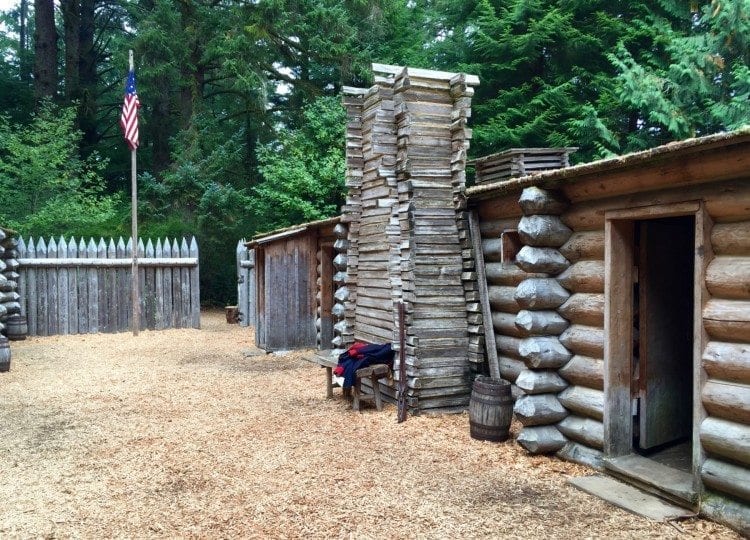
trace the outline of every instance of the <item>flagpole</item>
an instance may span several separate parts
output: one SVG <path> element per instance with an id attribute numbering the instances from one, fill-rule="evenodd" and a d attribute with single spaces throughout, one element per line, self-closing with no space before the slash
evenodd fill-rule
<path id="1" fill-rule="evenodd" d="M 131 271 L 132 273 L 132 332 L 134 336 L 138 336 L 140 324 L 139 318 L 140 314 L 138 262 L 138 230 L 137 207 L 137 148 L 131 148 L 131 209 L 132 263 Z M 134 71 L 133 51 L 129 49 L 129 68 L 131 72 Z"/>

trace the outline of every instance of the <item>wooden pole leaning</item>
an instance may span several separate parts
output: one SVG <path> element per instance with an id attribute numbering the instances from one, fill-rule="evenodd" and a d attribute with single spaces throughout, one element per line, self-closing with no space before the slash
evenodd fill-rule
<path id="1" fill-rule="evenodd" d="M 132 276 L 132 332 L 134 336 L 138 336 L 140 323 L 139 317 L 140 311 L 138 265 L 138 229 L 137 206 L 137 149 L 131 149 L 131 228 L 132 240 L 132 264 L 131 268 Z M 133 51 L 129 50 L 129 69 L 134 71 Z"/>

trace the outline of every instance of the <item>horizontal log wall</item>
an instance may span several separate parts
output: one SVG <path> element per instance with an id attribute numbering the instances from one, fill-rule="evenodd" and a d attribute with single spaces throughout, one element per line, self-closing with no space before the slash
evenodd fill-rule
<path id="1" fill-rule="evenodd" d="M 705 380 L 701 380 L 700 397 L 706 416 L 697 433 L 705 456 L 700 473 L 708 495 L 703 506 L 716 516 L 732 515 L 746 522 L 750 506 L 750 354 L 750 179 L 738 177 L 747 154 L 733 147 L 730 160 L 710 155 L 717 176 L 709 176 L 705 167 L 693 176 L 685 176 L 683 162 L 669 169 L 669 182 L 662 174 L 661 163 L 643 165 L 642 171 L 614 172 L 559 184 L 562 192 L 572 204 L 561 215 L 562 222 L 574 232 L 558 252 L 571 264 L 555 280 L 570 295 L 566 298 L 549 286 L 549 305 L 565 300 L 552 309 L 571 323 L 558 339 L 571 356 L 556 372 L 569 386 L 556 395 L 569 414 L 553 425 L 524 428 L 518 442 L 530 451 L 552 451 L 564 444 L 557 454 L 565 459 L 601 467 L 605 440 L 602 420 L 605 410 L 604 377 L 605 219 L 607 211 L 700 201 L 707 217 L 710 246 L 706 251 L 705 283 L 695 284 L 703 289 L 702 324 L 707 339 L 701 357 Z M 531 358 L 539 363 L 560 361 L 542 350 L 544 343 L 537 339 L 535 355 L 522 362 L 519 348 L 529 352 L 518 324 L 537 324 L 524 314 L 516 320 L 512 316 L 522 311 L 529 297 L 518 285 L 519 268 L 507 268 L 491 261 L 502 245 L 497 241 L 484 243 L 492 316 L 503 376 L 529 389 L 536 385 L 546 390 L 556 387 L 552 377 L 532 377 L 527 367 Z M 490 199 L 484 191 L 478 200 L 483 234 L 497 235 L 515 224 L 519 214 L 518 195 L 507 192 Z M 528 394 L 519 411 L 528 426 L 538 414 L 551 418 L 559 413 L 551 400 Z M 540 258 L 543 250 L 536 250 L 533 255 Z"/>
<path id="2" fill-rule="evenodd" d="M 19 286 L 22 291 L 23 313 L 27 316 L 29 335 L 56 335 L 127 331 L 131 329 L 132 307 L 132 242 L 125 243 L 124 239 L 104 241 L 65 239 L 61 237 L 58 241 L 51 239 L 47 243 L 42 239 L 19 242 Z M 138 247 L 140 297 L 140 329 L 200 328 L 200 310 L 198 260 L 198 248 L 194 237 L 190 242 L 165 239 L 156 242 L 139 240 Z"/>
<path id="3" fill-rule="evenodd" d="M 603 265 L 605 212 L 611 208 L 673 202 L 702 199 L 713 223 L 710 235 L 713 256 L 706 267 L 705 286 L 709 296 L 703 307 L 703 325 L 709 339 L 702 355 L 702 364 L 707 377 L 701 391 L 702 402 L 708 416 L 701 426 L 700 440 L 708 456 L 701 473 L 705 485 L 715 491 L 750 502 L 742 483 L 750 468 L 750 222 L 748 218 L 750 182 L 745 180 L 695 186 L 689 193 L 679 190 L 665 190 L 654 193 L 632 195 L 621 199 L 594 200 L 573 205 L 561 218 L 575 232 L 560 251 L 572 264 L 557 280 L 573 294 L 557 311 L 573 323 L 559 339 L 575 356 L 558 371 L 572 386 L 559 395 L 559 399 L 573 414 L 557 425 L 563 434 L 580 447 L 575 452 L 568 446 L 558 454 L 569 459 L 589 460 L 602 449 L 600 418 L 603 404 L 603 344 L 604 270 Z"/>
<path id="4" fill-rule="evenodd" d="M 708 416 L 701 424 L 700 439 L 707 456 L 701 470 L 702 480 L 708 488 L 750 504 L 750 412 L 750 215 L 746 212 L 743 220 L 735 220 L 739 216 L 727 214 L 727 210 L 722 207 L 722 211 L 711 216 L 715 221 L 710 236 L 713 258 L 707 266 L 705 285 L 710 297 L 703 307 L 703 326 L 709 338 L 701 357 L 707 379 L 702 388 L 701 399 Z M 736 194 L 741 199 L 750 192 L 750 186 Z"/>
<path id="5" fill-rule="evenodd" d="M 598 220 L 585 214 L 581 215 L 576 205 L 572 205 L 561 217 L 566 224 L 573 229 L 573 234 L 559 250 L 572 265 L 557 277 L 557 281 L 570 292 L 570 297 L 556 310 L 572 324 L 560 337 L 560 341 L 574 356 L 557 372 L 571 385 L 558 396 L 559 400 L 572 413 L 556 426 L 568 439 L 566 446 L 558 452 L 559 457 L 599 468 L 602 464 L 604 437 L 603 415 L 605 406 L 604 397 L 604 308 L 605 298 L 604 265 L 605 239 L 602 220 L 600 229 Z M 580 227 L 581 222 L 593 226 Z M 570 219 L 575 215 L 579 220 Z"/>
<path id="6" fill-rule="evenodd" d="M 518 375 L 527 368 L 519 352 L 519 347 L 523 333 L 515 324 L 516 316 L 521 309 L 515 299 L 516 286 L 530 276 L 513 262 L 502 262 L 502 247 L 501 236 L 504 232 L 517 230 L 521 212 L 516 195 L 500 200 L 492 200 L 492 204 L 480 205 L 478 213 L 489 299 L 492 315 L 492 323 L 495 334 L 496 346 L 501 377 L 513 384 L 513 395 L 521 395 L 522 391 L 515 385 Z"/>

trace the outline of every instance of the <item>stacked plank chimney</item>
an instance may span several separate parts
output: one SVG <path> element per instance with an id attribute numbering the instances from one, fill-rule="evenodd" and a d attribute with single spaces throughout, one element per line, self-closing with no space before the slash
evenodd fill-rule
<path id="1" fill-rule="evenodd" d="M 376 84 L 367 90 L 345 88 L 348 117 L 347 144 L 348 194 L 344 220 L 349 226 L 348 245 L 346 323 L 350 326 L 343 332 L 354 340 L 398 344 L 397 302 L 403 300 L 406 306 L 406 357 L 410 408 L 419 411 L 464 409 L 468 403 L 470 390 L 470 362 L 480 363 L 483 359 L 481 337 L 483 333 L 464 198 L 466 153 L 471 132 L 466 125 L 477 77 L 375 64 Z M 387 395 L 396 396 L 393 387 L 382 388 Z"/>

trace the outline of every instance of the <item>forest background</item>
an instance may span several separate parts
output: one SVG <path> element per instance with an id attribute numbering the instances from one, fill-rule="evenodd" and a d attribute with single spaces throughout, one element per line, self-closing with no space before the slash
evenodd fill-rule
<path id="1" fill-rule="evenodd" d="M 2 0 L 11 6 L 0 14 L 0 223 L 27 236 L 129 236 L 130 155 L 118 125 L 127 68 L 127 50 L 134 49 L 140 102 L 139 211 L 143 238 L 197 236 L 201 251 L 202 300 L 207 303 L 233 303 L 236 293 L 234 250 L 238 239 L 279 227 L 336 215 L 343 200 L 345 115 L 338 96 L 342 85 L 369 86 L 371 61 L 479 75 L 481 82 L 473 101 L 473 158 L 517 146 L 577 146 L 576 163 L 639 150 L 671 141 L 738 128 L 750 122 L 750 0 Z"/>

